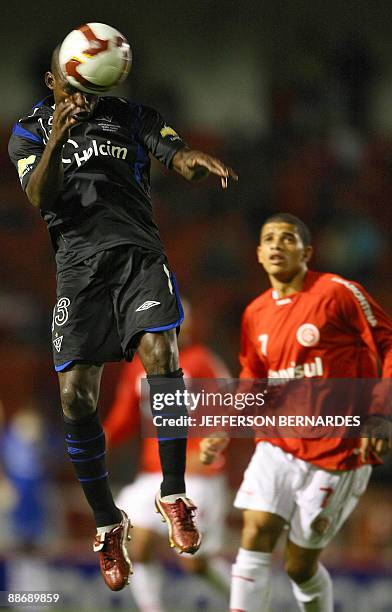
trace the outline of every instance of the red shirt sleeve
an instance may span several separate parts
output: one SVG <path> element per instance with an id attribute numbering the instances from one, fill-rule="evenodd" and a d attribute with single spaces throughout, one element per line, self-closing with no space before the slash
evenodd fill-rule
<path id="1" fill-rule="evenodd" d="M 375 300 L 357 282 L 345 281 L 340 290 L 339 303 L 347 324 L 357 332 L 362 340 L 379 359 L 381 370 L 381 379 L 392 379 L 392 321 Z M 380 415 L 391 418 L 391 380 L 378 381 L 373 390 L 372 403 L 368 411 L 369 415 Z"/>
<path id="2" fill-rule="evenodd" d="M 257 352 L 255 344 L 256 339 L 252 333 L 252 320 L 250 311 L 247 308 L 243 316 L 241 328 L 241 343 L 239 360 L 241 365 L 240 378 L 245 379 L 253 379 L 258 378 L 265 379 L 268 375 L 268 369 L 265 363 L 260 358 Z"/>
<path id="3" fill-rule="evenodd" d="M 383 378 L 392 378 L 392 320 L 383 310 L 377 302 L 357 283 L 349 281 L 345 281 L 341 285 L 339 293 L 339 307 L 347 324 L 357 332 L 362 340 L 374 354 L 378 356 L 381 365 Z"/>
<path id="4" fill-rule="evenodd" d="M 130 363 L 126 364 L 123 368 L 117 385 L 114 402 L 103 424 L 108 445 L 113 446 L 117 446 L 134 435 L 138 430 L 140 426 L 140 376 L 144 373 L 136 358 Z"/>

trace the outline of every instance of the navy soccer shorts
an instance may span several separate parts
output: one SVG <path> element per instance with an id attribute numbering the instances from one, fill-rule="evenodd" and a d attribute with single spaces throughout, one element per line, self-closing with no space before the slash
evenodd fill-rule
<path id="1" fill-rule="evenodd" d="M 183 312 L 174 276 L 169 270 L 166 256 L 131 245 L 122 245 L 97 253 L 72 267 L 59 272 L 57 276 L 57 301 L 53 312 L 52 339 L 55 371 L 62 371 L 76 361 L 101 363 L 125 359 L 132 360 L 140 333 L 144 331 L 156 332 L 178 327 L 183 321 Z"/>

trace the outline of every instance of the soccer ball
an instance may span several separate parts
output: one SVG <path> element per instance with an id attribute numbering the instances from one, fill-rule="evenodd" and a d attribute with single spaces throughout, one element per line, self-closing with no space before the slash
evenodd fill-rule
<path id="1" fill-rule="evenodd" d="M 98 94 L 109 90 L 124 80 L 128 74 L 131 66 L 132 56 L 130 47 L 125 37 L 116 29 L 108 25 L 100 23 L 87 23 L 70 32 L 61 44 L 59 52 L 59 66 L 66 80 L 74 87 L 81 91 L 94 94 Z"/>

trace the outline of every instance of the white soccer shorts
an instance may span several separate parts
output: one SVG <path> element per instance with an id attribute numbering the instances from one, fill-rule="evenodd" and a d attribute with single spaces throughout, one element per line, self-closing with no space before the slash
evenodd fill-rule
<path id="1" fill-rule="evenodd" d="M 186 476 L 187 494 L 197 507 L 195 521 L 203 537 L 201 549 L 196 555 L 215 555 L 222 551 L 224 539 L 225 523 L 228 507 L 228 496 L 225 477 L 221 475 L 206 477 L 194 475 Z M 116 499 L 116 504 L 127 513 L 133 526 L 151 530 L 167 538 L 167 526 L 162 521 L 160 515 L 155 512 L 154 499 L 162 480 L 161 473 L 149 473 L 145 472 L 138 475 L 133 483 L 123 488 Z"/>
<path id="2" fill-rule="evenodd" d="M 289 539 L 299 546 L 313 549 L 324 548 L 338 531 L 355 507 L 361 495 L 366 489 L 372 470 L 371 466 L 366 465 L 354 470 L 342 471 L 327 471 L 300 459 L 267 442 L 259 442 L 245 472 L 243 481 L 236 496 L 234 503 L 236 508 L 263 511 L 279 515 L 287 521 L 289 530 Z"/>

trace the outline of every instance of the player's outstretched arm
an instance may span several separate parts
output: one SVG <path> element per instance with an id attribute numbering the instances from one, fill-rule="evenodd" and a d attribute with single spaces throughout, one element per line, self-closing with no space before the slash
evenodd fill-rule
<path id="1" fill-rule="evenodd" d="M 78 121 L 71 115 L 77 107 L 72 101 L 68 100 L 57 105 L 53 117 L 52 131 L 41 159 L 39 163 L 32 174 L 26 189 L 26 193 L 29 200 L 33 206 L 43 209 L 49 208 L 56 199 L 62 187 L 63 181 L 62 152 L 62 148 L 69 136 L 69 129 Z"/>
<path id="2" fill-rule="evenodd" d="M 202 152 L 195 150 L 185 148 L 178 151 L 174 156 L 172 162 L 172 168 L 188 180 L 192 181 L 205 179 L 211 173 L 220 177 L 223 190 L 228 187 L 228 179 L 231 178 L 237 182 L 238 176 L 233 169 L 227 166 L 220 160 Z"/>

